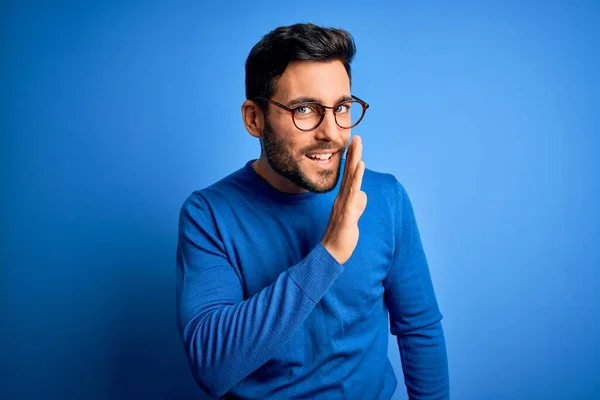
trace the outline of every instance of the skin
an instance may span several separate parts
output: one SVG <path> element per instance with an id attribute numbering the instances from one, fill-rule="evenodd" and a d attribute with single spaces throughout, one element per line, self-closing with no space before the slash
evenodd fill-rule
<path id="1" fill-rule="evenodd" d="M 262 152 L 259 159 L 254 162 L 252 166 L 256 172 L 276 189 L 282 192 L 295 194 L 309 191 L 321 193 L 331 191 L 339 180 L 342 157 L 351 134 L 351 129 L 342 129 L 336 124 L 332 110 L 327 110 L 324 120 L 316 129 L 307 132 L 299 130 L 293 123 L 291 113 L 269 103 L 267 117 L 253 101 L 247 100 L 242 104 L 242 117 L 247 130 L 253 136 L 261 139 Z M 290 63 L 281 77 L 277 80 L 276 89 L 272 99 L 287 106 L 293 100 L 300 97 L 308 97 L 316 99 L 326 106 L 334 106 L 342 97 L 351 95 L 349 78 L 343 64 L 339 61 L 324 62 L 302 61 L 295 61 Z M 336 152 L 333 156 L 333 166 L 325 170 L 306 157 L 306 154 L 321 150 L 330 150 Z"/>

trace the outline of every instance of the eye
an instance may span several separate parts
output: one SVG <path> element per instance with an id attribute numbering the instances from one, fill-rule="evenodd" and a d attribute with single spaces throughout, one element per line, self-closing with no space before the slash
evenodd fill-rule
<path id="1" fill-rule="evenodd" d="M 351 107 L 351 103 L 346 103 L 338 105 L 338 106 L 335 110 L 336 113 L 345 113 L 349 111 Z"/>
<path id="2" fill-rule="evenodd" d="M 309 115 L 316 112 L 315 108 L 309 105 L 301 105 L 297 107 L 296 106 L 295 111 L 296 113 L 302 115 Z"/>

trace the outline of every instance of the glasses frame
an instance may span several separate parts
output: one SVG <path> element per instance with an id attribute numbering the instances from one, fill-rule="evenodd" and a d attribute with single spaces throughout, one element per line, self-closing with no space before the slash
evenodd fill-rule
<path id="1" fill-rule="evenodd" d="M 358 125 L 364 117 L 369 106 L 365 101 L 353 95 L 351 95 L 352 100 L 345 100 L 340 102 L 333 106 L 326 106 L 318 102 L 304 102 L 293 107 L 289 107 L 276 101 L 261 96 L 260 99 L 264 100 L 278 107 L 291 113 L 292 120 L 297 129 L 306 132 L 314 130 L 320 126 L 324 119 L 328 108 L 333 111 L 335 123 L 342 129 L 350 129 Z M 307 129 L 299 128 L 295 120 L 295 113 L 298 108 L 307 106 L 308 105 L 316 105 L 323 107 L 324 111 L 321 115 L 318 123 L 313 128 Z M 358 121 L 349 127 L 344 127 L 339 124 L 337 120 L 337 116 L 335 110 L 338 106 L 350 102 L 355 102 L 361 105 L 362 109 L 362 114 Z"/>

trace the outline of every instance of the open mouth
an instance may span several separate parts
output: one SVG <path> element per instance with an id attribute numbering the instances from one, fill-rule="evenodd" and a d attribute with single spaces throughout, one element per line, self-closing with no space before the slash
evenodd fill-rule
<path id="1" fill-rule="evenodd" d="M 331 165 L 335 155 L 337 154 L 337 151 L 331 151 L 333 152 L 326 153 L 322 152 L 318 153 L 306 154 L 306 157 L 317 164 L 318 165 L 324 167 L 328 167 Z"/>

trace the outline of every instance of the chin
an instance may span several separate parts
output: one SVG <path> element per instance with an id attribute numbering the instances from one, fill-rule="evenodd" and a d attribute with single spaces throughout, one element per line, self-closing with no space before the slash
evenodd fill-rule
<path id="1" fill-rule="evenodd" d="M 328 170 L 323 171 L 319 171 L 317 174 L 313 172 L 305 175 L 309 178 L 305 189 L 317 193 L 324 193 L 332 191 L 336 186 L 339 178 L 339 167 L 336 166 Z"/>
<path id="2" fill-rule="evenodd" d="M 341 159 L 339 151 L 333 155 L 329 165 L 321 165 L 317 164 L 303 156 L 304 160 L 298 162 L 296 172 L 293 176 L 288 176 L 288 178 L 304 189 L 311 192 L 318 193 L 326 193 L 331 191 L 335 188 L 340 177 Z"/>

